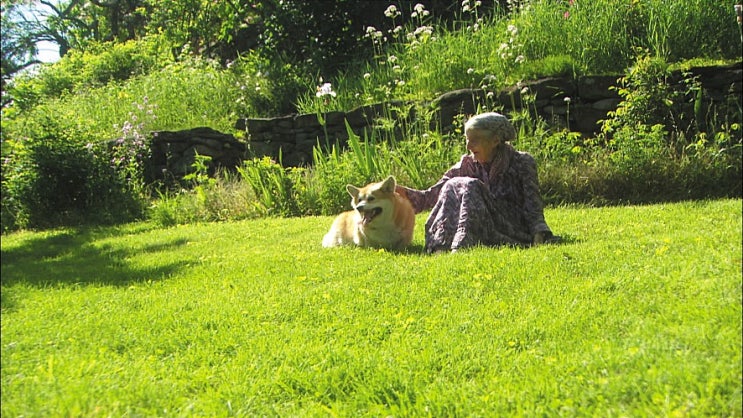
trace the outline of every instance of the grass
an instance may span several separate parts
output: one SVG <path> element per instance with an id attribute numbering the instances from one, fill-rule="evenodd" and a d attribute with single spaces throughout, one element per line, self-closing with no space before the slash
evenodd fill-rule
<path id="1" fill-rule="evenodd" d="M 564 207 L 547 209 L 546 218 L 565 243 L 528 249 L 480 248 L 452 255 L 427 256 L 422 253 L 424 215 L 419 215 L 413 248 L 401 253 L 346 248 L 323 250 L 319 244 L 332 219 L 328 217 L 253 220 L 159 228 L 145 222 L 114 227 L 12 233 L 2 237 L 2 416 L 492 416 L 515 415 L 624 416 L 741 416 L 741 203 L 740 199 L 610 208 Z"/>

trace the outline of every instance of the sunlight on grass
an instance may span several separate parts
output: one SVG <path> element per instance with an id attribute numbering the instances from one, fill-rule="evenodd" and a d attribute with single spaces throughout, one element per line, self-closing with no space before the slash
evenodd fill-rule
<path id="1" fill-rule="evenodd" d="M 143 223 L 111 228 L 70 229 L 2 236 L 2 416 L 159 415 L 370 416 L 569 415 L 734 415 L 741 415 L 741 203 L 740 199 L 645 206 L 602 208 L 569 207 L 548 209 L 545 216 L 565 243 L 528 249 L 478 248 L 461 253 L 430 256 L 422 254 L 424 214 L 419 215 L 413 248 L 401 253 L 351 248 L 320 249 L 320 241 L 333 218 L 267 219 L 159 228 Z"/>

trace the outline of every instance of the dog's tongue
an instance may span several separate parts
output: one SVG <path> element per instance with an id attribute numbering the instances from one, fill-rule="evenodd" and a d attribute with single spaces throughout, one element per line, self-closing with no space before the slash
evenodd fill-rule
<path id="1" fill-rule="evenodd" d="M 375 216 L 373 211 L 365 211 L 364 213 L 363 211 L 363 216 L 362 223 L 364 224 L 368 224 L 374 217 Z"/>
<path id="2" fill-rule="evenodd" d="M 365 211 L 362 212 L 362 224 L 366 225 L 367 224 L 373 220 L 373 218 L 377 216 L 381 211 L 379 208 L 376 208 L 371 210 Z"/>

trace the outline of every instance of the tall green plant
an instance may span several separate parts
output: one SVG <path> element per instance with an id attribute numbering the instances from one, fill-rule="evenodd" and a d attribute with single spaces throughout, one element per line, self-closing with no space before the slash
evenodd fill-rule
<path id="1" fill-rule="evenodd" d="M 292 182 L 285 168 L 267 157 L 258 159 L 254 159 L 246 161 L 237 169 L 242 179 L 250 185 L 256 196 L 257 202 L 267 215 L 282 216 L 292 216 L 298 214 L 298 209 L 293 198 L 292 187 Z"/>

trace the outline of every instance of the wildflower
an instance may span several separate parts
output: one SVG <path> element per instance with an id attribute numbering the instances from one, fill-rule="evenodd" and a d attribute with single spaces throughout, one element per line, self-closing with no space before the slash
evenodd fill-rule
<path id="1" fill-rule="evenodd" d="M 565 103 L 570 104 L 571 100 L 571 97 L 567 96 L 563 99 Z"/>
<path id="2" fill-rule="evenodd" d="M 422 18 L 427 16 L 430 14 L 426 9 L 425 11 L 425 6 L 419 3 L 414 6 L 414 11 L 411 15 L 412 18 L 420 17 Z"/>
<path id="3" fill-rule="evenodd" d="M 522 55 L 518 55 L 515 60 L 515 63 L 519 64 L 524 62 L 525 61 L 525 57 Z"/>
<path id="4" fill-rule="evenodd" d="M 384 13 L 386 17 L 391 18 L 393 19 L 397 17 L 401 14 L 395 5 L 390 5 L 385 11 Z"/>
<path id="5" fill-rule="evenodd" d="M 464 12 L 475 12 L 475 8 L 476 9 L 481 5 L 481 1 L 479 0 L 475 1 L 472 5 L 469 0 L 463 0 L 461 4 L 463 13 Z"/>
<path id="6" fill-rule="evenodd" d="M 327 96 L 336 97 L 336 92 L 333 91 L 331 83 L 325 83 L 317 87 L 316 97 L 320 97 Z"/>
<path id="7" fill-rule="evenodd" d="M 468 68 L 467 70 L 467 74 L 470 75 L 474 73 L 476 71 L 472 68 Z"/>
<path id="8" fill-rule="evenodd" d="M 364 79 L 367 80 L 371 78 L 371 74 L 369 73 L 365 73 L 363 76 Z"/>
<path id="9" fill-rule="evenodd" d="M 507 29 L 509 33 L 513 36 L 516 36 L 518 33 L 518 28 L 514 25 L 510 24 L 512 25 L 508 25 Z"/>

